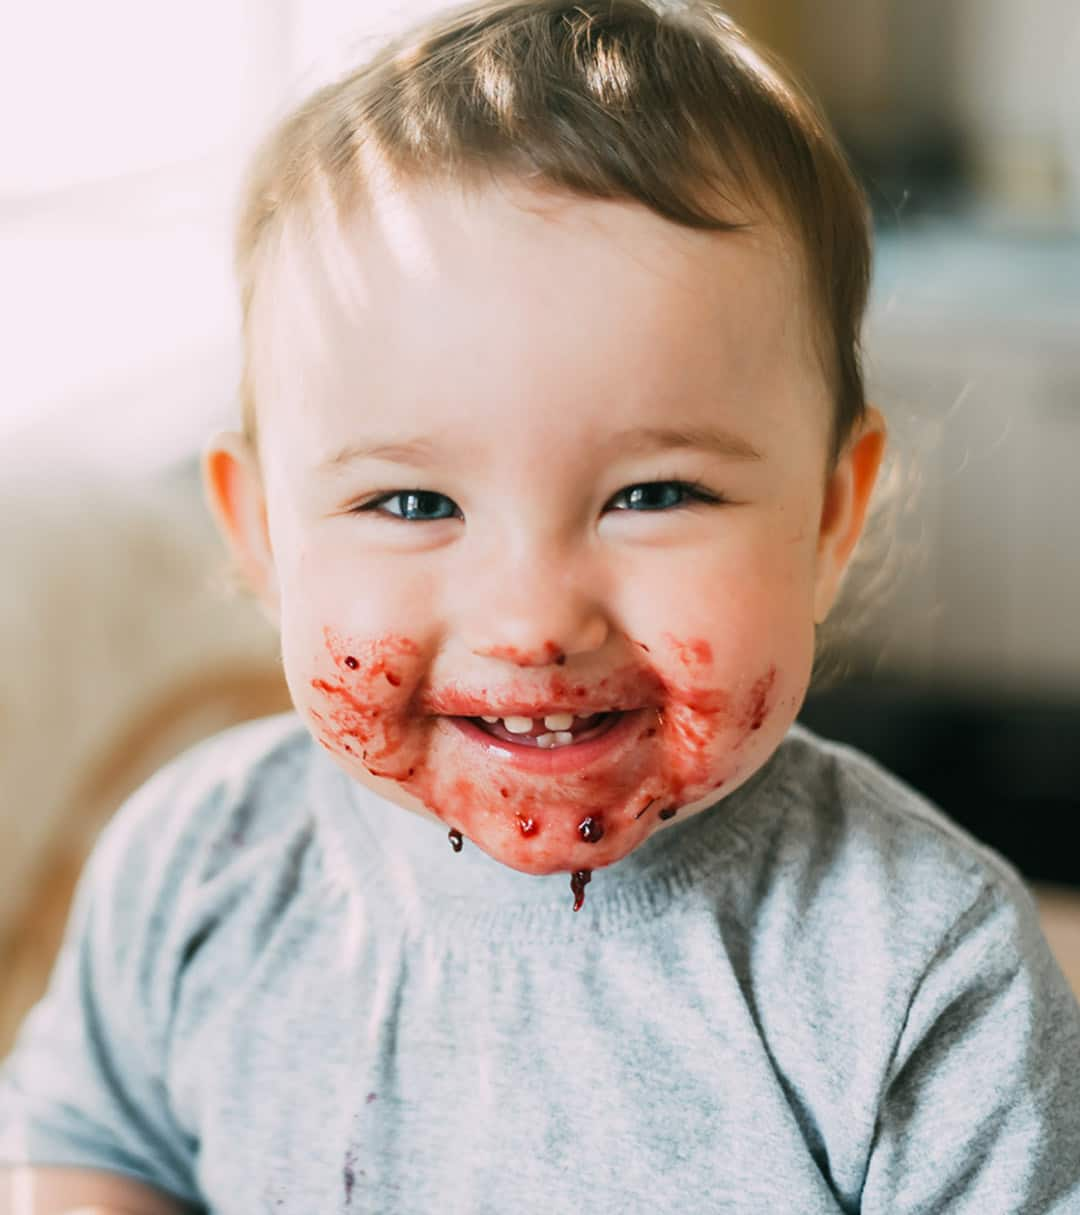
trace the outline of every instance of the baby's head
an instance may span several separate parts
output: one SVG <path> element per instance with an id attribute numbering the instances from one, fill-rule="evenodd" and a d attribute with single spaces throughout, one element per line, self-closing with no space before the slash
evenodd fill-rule
<path id="1" fill-rule="evenodd" d="M 242 217 L 238 258 L 245 317 L 244 433 L 218 436 L 205 459 L 210 500 L 241 567 L 281 629 L 284 668 L 298 713 L 343 770 L 390 801 L 435 818 L 503 863 L 528 873 L 592 871 L 619 860 L 655 832 L 713 804 L 747 780 L 773 754 L 802 705 L 813 667 L 815 628 L 828 614 L 861 531 L 884 448 L 884 421 L 863 397 L 857 345 L 870 270 L 866 203 L 820 117 L 710 2 L 661 13 L 639 0 L 513 1 L 464 9 L 415 31 L 355 74 L 315 95 L 277 129 L 257 159 Z"/>

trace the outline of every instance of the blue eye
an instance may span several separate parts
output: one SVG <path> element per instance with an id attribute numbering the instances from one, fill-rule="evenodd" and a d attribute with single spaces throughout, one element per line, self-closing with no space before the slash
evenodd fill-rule
<path id="1" fill-rule="evenodd" d="M 386 514 L 408 521 L 434 521 L 456 517 L 461 514 L 453 500 L 437 492 L 421 490 L 408 490 L 386 494 L 355 509 Z"/>
<path id="2" fill-rule="evenodd" d="M 609 507 L 618 510 L 649 511 L 666 511 L 692 501 L 717 503 L 723 500 L 695 483 L 673 480 L 635 484 L 621 491 L 610 500 Z"/>

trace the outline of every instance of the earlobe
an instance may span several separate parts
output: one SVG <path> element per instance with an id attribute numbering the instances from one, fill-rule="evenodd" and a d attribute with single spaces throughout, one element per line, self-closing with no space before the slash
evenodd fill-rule
<path id="1" fill-rule="evenodd" d="M 203 454 L 203 481 L 208 504 L 238 569 L 272 621 L 277 622 L 278 594 L 276 575 L 268 529 L 264 490 L 256 456 L 246 438 L 238 432 L 222 432 L 212 437 Z"/>
<path id="2" fill-rule="evenodd" d="M 868 405 L 863 423 L 848 441 L 826 486 L 819 532 L 814 611 L 814 620 L 817 625 L 825 620 L 837 596 L 842 578 L 864 528 L 868 509 L 884 456 L 887 436 L 887 427 L 883 415 L 875 407 Z"/>

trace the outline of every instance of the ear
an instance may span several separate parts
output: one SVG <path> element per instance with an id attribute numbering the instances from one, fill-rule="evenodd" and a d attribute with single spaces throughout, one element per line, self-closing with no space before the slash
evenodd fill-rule
<path id="1" fill-rule="evenodd" d="M 814 622 L 819 625 L 826 619 L 836 599 L 844 572 L 863 530 L 868 507 L 881 465 L 886 445 L 887 429 L 883 415 L 875 407 L 868 405 L 864 421 L 848 442 L 826 484 L 819 531 L 815 581 Z"/>
<path id="2" fill-rule="evenodd" d="M 211 439 L 203 454 L 203 482 L 208 503 L 235 563 L 248 586 L 258 599 L 265 614 L 275 626 L 279 623 L 279 592 L 268 527 L 265 497 L 257 456 L 248 440 L 239 432 L 221 432 Z"/>

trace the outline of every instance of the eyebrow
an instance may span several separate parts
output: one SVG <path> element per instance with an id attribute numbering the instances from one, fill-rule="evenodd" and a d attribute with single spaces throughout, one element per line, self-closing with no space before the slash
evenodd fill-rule
<path id="1" fill-rule="evenodd" d="M 722 428 L 710 427 L 658 427 L 640 426 L 618 432 L 610 439 L 608 447 L 622 451 L 643 452 L 677 449 L 703 449 L 726 458 L 737 460 L 760 461 L 764 459 L 763 453 L 740 435 Z"/>
<path id="2" fill-rule="evenodd" d="M 662 427 L 638 426 L 616 432 L 604 446 L 611 452 L 646 454 L 655 451 L 686 449 L 706 450 L 725 458 L 736 460 L 759 461 L 764 459 L 763 453 L 742 437 L 728 430 L 712 427 Z M 396 441 L 347 444 L 318 465 L 316 471 L 321 475 L 332 475 L 354 463 L 366 459 L 421 466 L 435 463 L 440 453 L 440 445 L 434 438 L 421 438 Z"/>
<path id="3" fill-rule="evenodd" d="M 374 459 L 395 463 L 421 465 L 433 463 L 437 456 L 439 445 L 435 440 L 427 438 L 418 438 L 409 440 L 348 444 L 318 464 L 315 471 L 320 475 L 333 474 L 356 462 L 366 459 Z"/>

